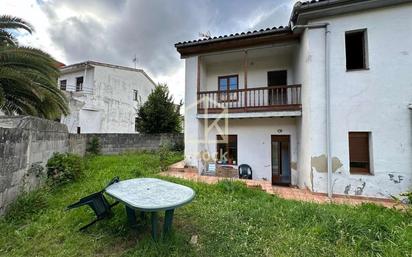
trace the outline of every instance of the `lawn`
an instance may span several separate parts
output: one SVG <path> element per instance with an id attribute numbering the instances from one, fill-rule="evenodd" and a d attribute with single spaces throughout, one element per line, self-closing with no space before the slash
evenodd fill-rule
<path id="1" fill-rule="evenodd" d="M 197 193 L 195 200 L 190 204 L 176 210 L 173 231 L 167 240 L 162 240 L 156 243 L 151 240 L 149 230 L 139 233 L 129 229 L 123 206 L 118 204 L 114 209 L 115 214 L 112 219 L 99 222 L 85 232 L 78 232 L 78 228 L 87 223 L 93 218 L 91 211 L 85 208 L 64 212 L 65 206 L 88 194 L 100 190 L 114 175 L 124 179 L 139 177 L 156 177 L 159 170 L 159 159 L 156 154 L 142 153 L 114 156 L 98 156 L 87 159 L 87 173 L 80 181 L 62 186 L 53 190 L 40 190 L 22 198 L 9 216 L 0 220 L 0 256 L 214 256 L 392 256 L 412 256 L 412 217 L 402 212 L 369 204 L 356 207 L 342 205 L 306 203 L 281 199 L 255 189 L 249 189 L 241 184 L 227 181 L 214 185 L 209 185 L 169 178 L 166 179 L 192 187 Z M 172 163 L 180 159 L 182 155 L 174 154 L 167 162 Z M 197 236 L 197 242 L 190 243 L 192 236 Z"/>

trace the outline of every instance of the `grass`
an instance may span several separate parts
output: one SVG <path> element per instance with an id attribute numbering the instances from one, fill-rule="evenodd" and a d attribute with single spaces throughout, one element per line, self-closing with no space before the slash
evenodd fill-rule
<path id="1" fill-rule="evenodd" d="M 156 177 L 159 170 L 160 162 L 158 155 L 144 153 L 113 156 L 98 156 L 87 159 L 87 171 L 85 177 L 80 181 L 51 190 L 44 189 L 22 196 L 6 217 L 0 220 L 0 256 L 392 256 L 412 256 L 412 217 L 402 212 L 369 204 L 356 207 L 342 205 L 305 203 L 280 199 L 255 189 L 249 189 L 240 183 L 225 181 L 215 185 L 209 185 L 170 178 L 166 179 L 193 187 L 197 193 L 195 200 L 190 204 L 175 211 L 174 230 L 168 238 L 157 243 L 152 241 L 148 230 L 140 233 L 129 230 L 124 210 L 121 205 L 114 207 L 115 214 L 112 219 L 101 221 L 85 232 L 78 232 L 78 228 L 90 221 L 93 217 L 91 211 L 85 208 L 64 212 L 65 206 L 90 193 L 100 190 L 112 177 L 117 176 L 123 179 L 145 176 Z M 175 154 L 168 158 L 167 162 L 172 163 L 180 159 L 181 155 Z M 197 243 L 188 243 L 195 234 L 198 238 Z"/>

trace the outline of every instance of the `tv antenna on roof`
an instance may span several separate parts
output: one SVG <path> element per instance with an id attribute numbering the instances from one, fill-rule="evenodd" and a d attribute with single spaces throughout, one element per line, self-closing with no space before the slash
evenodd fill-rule
<path id="1" fill-rule="evenodd" d="M 203 39 L 210 39 L 211 38 L 211 34 L 210 31 L 208 31 L 205 33 L 201 32 L 199 33 L 199 37 L 201 37 Z"/>
<path id="2" fill-rule="evenodd" d="M 134 63 L 134 67 L 136 70 L 137 66 L 138 59 L 135 53 L 133 60 L 131 61 Z"/>

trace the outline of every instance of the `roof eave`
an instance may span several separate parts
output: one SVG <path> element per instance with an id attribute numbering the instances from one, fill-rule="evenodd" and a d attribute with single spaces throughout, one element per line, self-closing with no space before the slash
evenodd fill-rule
<path id="1" fill-rule="evenodd" d="M 195 55 L 211 52 L 215 52 L 234 49 L 245 48 L 252 47 L 258 45 L 271 44 L 290 40 L 292 41 L 297 40 L 296 35 L 293 34 L 291 30 L 287 26 L 287 30 L 278 31 L 269 33 L 262 33 L 251 35 L 250 33 L 249 35 L 227 38 L 219 38 L 219 40 L 210 40 L 190 43 L 180 44 L 175 44 L 177 51 L 181 54 L 181 58 L 189 57 Z"/>
<path id="2" fill-rule="evenodd" d="M 309 20 L 314 19 L 343 14 L 359 11 L 366 10 L 383 7 L 405 3 L 411 3 L 412 0 L 324 0 L 326 1 L 314 2 L 316 3 L 303 4 L 299 2 L 294 6 L 290 19 L 290 25 L 305 25 Z"/>

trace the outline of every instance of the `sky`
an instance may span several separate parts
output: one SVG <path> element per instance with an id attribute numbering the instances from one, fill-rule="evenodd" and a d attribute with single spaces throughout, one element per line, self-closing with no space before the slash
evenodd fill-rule
<path id="1" fill-rule="evenodd" d="M 18 33 L 18 37 L 21 44 L 39 48 L 49 53 L 59 61 L 66 65 L 89 60 L 134 67 L 133 58 L 137 56 L 137 68 L 143 68 L 157 83 L 167 83 L 177 103 L 184 98 L 184 61 L 180 57 L 174 46 L 175 43 L 199 38 L 199 33 L 209 31 L 212 36 L 216 36 L 270 27 L 287 25 L 292 8 L 296 0 L 156 0 L 0 0 L 0 13 L 21 17 L 31 23 L 37 30 L 31 35 L 24 32 Z"/>

